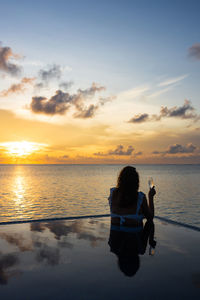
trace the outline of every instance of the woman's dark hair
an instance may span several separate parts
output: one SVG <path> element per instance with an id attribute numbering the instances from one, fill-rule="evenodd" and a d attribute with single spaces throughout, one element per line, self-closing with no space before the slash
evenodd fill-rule
<path id="1" fill-rule="evenodd" d="M 130 166 L 125 166 L 121 171 L 118 177 L 117 188 L 116 190 L 117 196 L 119 200 L 119 206 L 122 207 L 126 207 L 130 206 L 135 202 L 137 201 L 138 192 L 139 184 L 139 176 L 135 168 Z"/>

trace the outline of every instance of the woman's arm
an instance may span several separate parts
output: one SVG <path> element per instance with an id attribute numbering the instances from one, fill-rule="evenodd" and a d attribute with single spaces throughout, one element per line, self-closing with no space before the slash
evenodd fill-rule
<path id="1" fill-rule="evenodd" d="M 151 188 L 148 194 L 149 203 L 148 205 L 147 200 L 145 194 L 144 196 L 142 204 L 142 210 L 144 215 L 147 220 L 152 220 L 154 217 L 154 199 L 153 201 L 154 196 L 156 193 L 156 192 L 154 188 L 153 186 L 152 190 Z"/>
<path id="2" fill-rule="evenodd" d="M 156 193 L 155 189 L 154 187 L 150 189 L 148 194 L 149 202 L 149 208 L 153 218 L 154 216 L 154 197 Z"/>

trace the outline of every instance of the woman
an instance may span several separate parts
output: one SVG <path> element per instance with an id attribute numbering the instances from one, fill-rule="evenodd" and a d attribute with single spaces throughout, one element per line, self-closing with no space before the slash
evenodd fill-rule
<path id="1" fill-rule="evenodd" d="M 143 226 L 143 220 L 145 217 L 148 221 L 152 221 L 154 217 L 154 203 L 153 199 L 156 192 L 153 186 L 150 190 L 148 194 L 149 202 L 148 204 L 145 194 L 141 192 L 138 192 L 139 186 L 139 176 L 135 168 L 130 166 L 127 166 L 121 170 L 118 178 L 117 187 L 115 188 L 111 188 L 110 191 L 109 201 L 111 213 L 111 222 L 112 230 L 133 231 L 138 231 L 142 230 Z"/>

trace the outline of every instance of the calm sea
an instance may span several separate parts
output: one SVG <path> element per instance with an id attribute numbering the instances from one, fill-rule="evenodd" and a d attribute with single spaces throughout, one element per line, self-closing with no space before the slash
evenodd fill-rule
<path id="1" fill-rule="evenodd" d="M 0 222 L 17 220 L 86 215 L 110 213 L 107 201 L 110 187 L 115 186 L 118 174 L 123 165 L 0 165 Z M 148 194 L 148 178 L 153 177 L 156 186 L 157 194 L 155 198 L 155 207 L 156 215 L 193 225 L 200 226 L 200 215 L 199 211 L 200 195 L 200 165 L 135 165 L 140 175 L 140 190 Z"/>

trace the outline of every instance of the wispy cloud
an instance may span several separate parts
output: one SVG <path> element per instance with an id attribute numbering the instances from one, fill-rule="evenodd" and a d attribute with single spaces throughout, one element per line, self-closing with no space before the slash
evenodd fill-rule
<path id="1" fill-rule="evenodd" d="M 148 95 L 148 98 L 152 98 L 157 97 L 175 88 L 179 82 L 180 82 L 189 76 L 188 74 L 185 74 L 181 76 L 168 78 L 159 83 L 155 89 L 152 93 Z"/>
<path id="2" fill-rule="evenodd" d="M 171 86 L 168 86 L 164 88 L 157 90 L 148 95 L 148 98 L 152 98 L 157 97 L 165 93 L 166 93 L 171 90 L 176 86 L 172 85 L 169 85 Z"/>
<path id="3" fill-rule="evenodd" d="M 60 65 L 54 64 L 50 66 L 49 66 L 46 68 L 40 69 L 38 73 L 38 77 L 39 81 L 35 84 L 35 88 L 38 89 L 40 89 L 48 86 L 48 83 L 52 80 L 59 80 L 61 77 L 62 73 L 62 69 Z"/>
<path id="4" fill-rule="evenodd" d="M 60 78 L 62 73 L 61 69 L 62 68 L 58 65 L 55 64 L 51 66 L 47 69 L 40 69 L 39 72 L 39 77 L 44 81 L 48 81 L 52 79 L 58 79 Z"/>
<path id="5" fill-rule="evenodd" d="M 169 78 L 165 80 L 158 84 L 158 86 L 162 87 L 171 85 L 179 82 L 183 80 L 188 77 L 188 74 L 186 74 L 181 76 L 170 78 Z"/>
<path id="6" fill-rule="evenodd" d="M 26 89 L 28 84 L 29 85 L 32 85 L 35 79 L 36 78 L 31 78 L 25 77 L 19 82 L 21 83 L 16 84 L 12 84 L 8 89 L 4 90 L 1 92 L 0 93 L 0 97 L 6 97 L 10 95 L 11 94 L 23 93 Z"/>
<path id="7" fill-rule="evenodd" d="M 66 90 L 65 91 L 69 89 L 69 87 L 70 89 L 73 84 L 73 81 L 64 81 L 59 84 L 59 88 Z"/>
<path id="8" fill-rule="evenodd" d="M 188 53 L 190 57 L 194 58 L 196 60 L 200 60 L 200 43 L 195 43 L 197 44 L 193 44 L 188 50 Z"/>
<path id="9" fill-rule="evenodd" d="M 131 89 L 121 92 L 118 96 L 119 97 L 123 99 L 133 99 L 140 96 L 143 96 L 145 92 L 147 92 L 150 88 L 150 86 L 145 85 L 147 86 L 142 86 Z"/>
<path id="10" fill-rule="evenodd" d="M 20 58 L 20 56 L 14 53 L 10 47 L 3 47 L 0 41 L 0 71 L 3 72 L 4 72 L 13 76 L 19 75 L 21 71 L 21 69 L 17 64 L 10 62 L 10 59 L 14 58 L 16 59 Z"/>
<path id="11" fill-rule="evenodd" d="M 126 91 L 121 92 L 118 96 L 119 97 L 126 100 L 126 99 L 129 100 L 134 99 L 138 97 L 152 98 L 157 97 L 171 90 L 180 82 L 189 76 L 188 74 L 186 74 L 176 77 L 171 77 L 166 79 L 159 83 L 155 86 L 152 84 L 148 84 L 130 89 Z"/>

